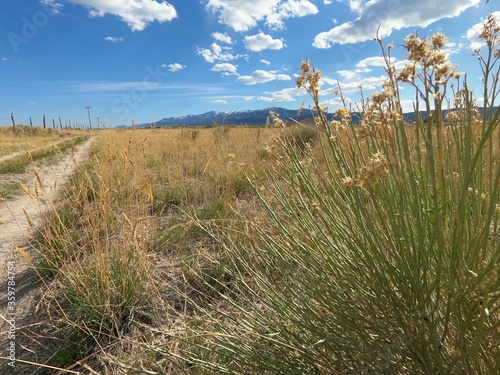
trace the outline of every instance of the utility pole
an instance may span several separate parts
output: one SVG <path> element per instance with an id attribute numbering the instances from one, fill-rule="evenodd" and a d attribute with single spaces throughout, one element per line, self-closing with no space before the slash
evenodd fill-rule
<path id="1" fill-rule="evenodd" d="M 89 125 L 90 129 L 91 131 L 92 129 L 91 120 L 90 113 L 90 109 L 93 107 L 87 106 L 83 107 L 86 108 L 88 112 Z"/>
<path id="2" fill-rule="evenodd" d="M 99 123 L 100 118 L 98 116 L 97 119 L 98 129 L 100 129 L 100 121 Z"/>

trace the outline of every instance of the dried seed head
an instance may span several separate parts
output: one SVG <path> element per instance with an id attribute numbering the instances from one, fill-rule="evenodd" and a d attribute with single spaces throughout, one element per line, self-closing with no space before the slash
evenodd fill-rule
<path id="1" fill-rule="evenodd" d="M 23 207 L 23 213 L 28 222 L 28 223 L 30 227 L 34 227 L 34 224 L 30 216 L 25 207 Z"/>
<path id="2" fill-rule="evenodd" d="M 387 177 L 389 173 L 387 167 L 387 160 L 384 154 L 378 152 L 373 154 L 367 165 L 362 168 L 359 172 L 359 174 L 356 180 L 356 186 L 362 189 L 372 188 L 376 185 L 378 180 L 382 179 Z"/>
<path id="3" fill-rule="evenodd" d="M 434 34 L 431 39 L 432 44 L 435 49 L 440 49 L 444 47 L 447 43 L 447 39 L 444 34 L 443 34 L 439 32 L 435 34 Z"/>
<path id="4" fill-rule="evenodd" d="M 309 92 L 318 92 L 320 85 L 320 80 L 322 75 L 320 71 L 315 69 L 312 66 L 309 60 L 304 60 L 301 65 L 301 75 L 297 78 L 296 83 L 297 88 L 305 88 Z"/>
<path id="5" fill-rule="evenodd" d="M 35 174 L 39 185 L 43 190 L 44 186 L 44 183 L 42 178 L 38 170 L 39 169 L 35 169 Z"/>
<path id="6" fill-rule="evenodd" d="M 351 120 L 351 114 L 346 108 L 342 107 L 335 112 L 335 116 L 341 119 L 340 124 L 349 124 Z"/>
<path id="7" fill-rule="evenodd" d="M 416 74 L 416 65 L 413 63 L 406 65 L 403 69 L 397 76 L 397 80 L 404 82 L 413 82 L 415 79 L 417 75 Z"/>
<path id="8" fill-rule="evenodd" d="M 344 177 L 341 181 L 342 185 L 349 187 L 354 185 L 355 181 L 352 177 Z"/>

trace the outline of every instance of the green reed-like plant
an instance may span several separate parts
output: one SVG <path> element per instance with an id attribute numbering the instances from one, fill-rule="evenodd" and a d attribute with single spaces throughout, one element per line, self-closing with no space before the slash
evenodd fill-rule
<path id="1" fill-rule="evenodd" d="M 249 223 L 245 232 L 227 234 L 222 241 L 234 260 L 224 271 L 236 280 L 237 298 L 225 297 L 225 310 L 203 307 L 206 317 L 194 319 L 196 335 L 187 335 L 183 356 L 202 373 L 211 371 L 247 374 L 323 374 L 340 373 L 363 374 L 491 374 L 500 372 L 500 278 L 500 146 L 499 111 L 494 106 L 497 89 L 485 88 L 483 117 L 479 115 L 470 90 L 455 71 L 443 49 L 447 41 L 441 33 L 428 40 L 411 35 L 405 41 L 409 64 L 397 73 L 391 62 L 390 49 L 383 48 L 388 76 L 381 93 L 376 93 L 363 102 L 359 123 L 354 124 L 349 109 L 341 108 L 333 121 L 326 118 L 319 97 L 320 72 L 307 61 L 302 64 L 302 74 L 296 83 L 311 93 L 317 112 L 319 150 L 308 147 L 301 153 L 285 134 L 281 139 L 283 154 L 278 172 L 269 176 L 271 183 L 258 191 L 267 213 L 259 220 Z M 410 127 L 403 119 L 398 85 L 409 82 L 423 102 L 416 104 L 416 123 Z M 498 27 L 493 26 L 482 36 L 495 40 L 493 48 L 488 48 L 484 72 L 492 74 L 492 64 L 498 60 Z M 444 117 L 442 107 L 455 79 L 459 83 L 453 92 L 456 108 Z M 419 104 L 425 108 L 426 117 L 418 115 Z"/>

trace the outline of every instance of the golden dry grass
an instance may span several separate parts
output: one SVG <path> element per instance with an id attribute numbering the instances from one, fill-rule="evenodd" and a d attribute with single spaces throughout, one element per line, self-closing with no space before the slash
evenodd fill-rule
<path id="1" fill-rule="evenodd" d="M 145 321 L 164 322 L 164 313 L 173 307 L 172 314 L 180 316 L 185 308 L 180 306 L 181 296 L 172 292 L 186 281 L 194 294 L 197 287 L 204 288 L 196 280 L 201 272 L 211 272 L 206 260 L 219 257 L 217 246 L 193 219 L 223 227 L 240 212 L 249 217 L 258 212 L 257 199 L 246 176 L 251 176 L 255 181 L 264 180 L 266 171 L 273 166 L 276 129 L 212 128 L 203 129 L 107 130 L 96 136 L 88 163 L 79 173 L 64 195 L 64 200 L 47 219 L 33 243 L 36 250 L 32 260 L 39 275 L 45 282 L 43 304 L 50 316 L 44 316 L 55 333 L 64 327 L 72 327 L 72 337 L 81 343 L 80 348 L 110 341 L 118 343 L 125 337 L 134 338 L 138 327 Z M 51 360 L 51 365 L 64 367 L 74 363 L 73 353 L 64 354 L 62 338 L 55 334 L 45 342 L 49 350 L 62 353 Z M 23 339 L 32 344 L 33 336 Z M 117 353 L 113 345 L 110 352 Z"/>
<path id="2" fill-rule="evenodd" d="M 38 127 L 17 126 L 17 130 L 15 133 L 12 127 L 0 127 L 0 157 L 6 155 L 16 152 L 29 150 L 50 144 L 65 138 L 73 136 L 83 135 L 84 131 L 63 131 L 63 132 L 51 129 L 45 129 Z"/>

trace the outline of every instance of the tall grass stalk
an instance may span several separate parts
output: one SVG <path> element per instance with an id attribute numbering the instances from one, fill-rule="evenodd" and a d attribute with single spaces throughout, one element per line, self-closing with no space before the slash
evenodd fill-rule
<path id="1" fill-rule="evenodd" d="M 153 271 L 149 255 L 149 208 L 152 198 L 150 188 L 141 170 L 137 168 L 131 142 L 122 149 L 107 150 L 97 139 L 93 151 L 94 158 L 82 167 L 62 197 L 63 203 L 54 207 L 39 231 L 38 240 L 33 244 L 36 251 L 33 261 L 34 268 L 44 283 L 45 288 L 43 305 L 49 313 L 51 324 L 57 328 L 52 339 L 47 341 L 47 345 L 56 352 L 46 361 L 53 366 L 74 368 L 76 362 L 85 357 L 90 358 L 103 346 L 112 346 L 141 322 L 154 320 L 160 299 L 153 278 Z M 64 337 L 59 337 L 58 332 L 64 332 Z"/>

